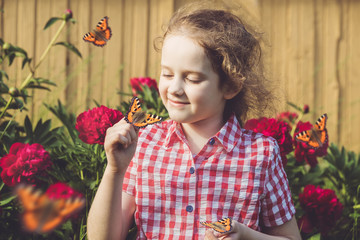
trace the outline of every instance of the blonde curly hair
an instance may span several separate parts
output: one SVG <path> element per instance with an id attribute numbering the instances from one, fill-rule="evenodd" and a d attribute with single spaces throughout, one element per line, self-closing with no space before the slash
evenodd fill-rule
<path id="1" fill-rule="evenodd" d="M 274 100 L 276 99 L 271 89 L 272 85 L 269 80 L 265 77 L 263 67 L 261 56 L 261 49 L 259 40 L 253 36 L 258 34 L 243 22 L 239 17 L 227 10 L 209 9 L 192 9 L 185 6 L 174 13 L 167 26 L 163 36 L 159 39 L 161 43 L 168 35 L 175 34 L 182 34 L 196 41 L 199 45 L 203 47 L 210 61 L 215 72 L 220 76 L 220 88 L 239 92 L 234 98 L 227 100 L 223 116 L 225 121 L 233 112 L 242 126 L 249 117 L 256 117 L 263 116 L 265 112 L 275 110 Z M 159 50 L 156 43 L 155 41 L 155 48 Z"/>

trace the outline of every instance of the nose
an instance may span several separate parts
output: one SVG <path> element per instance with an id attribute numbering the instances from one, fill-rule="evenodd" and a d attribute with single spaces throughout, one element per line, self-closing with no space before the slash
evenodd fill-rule
<path id="1" fill-rule="evenodd" d="M 182 78 L 177 76 L 174 76 L 173 80 L 172 80 L 168 89 L 168 92 L 171 94 L 176 96 L 180 96 L 184 94 L 184 91 L 183 86 L 184 82 Z"/>

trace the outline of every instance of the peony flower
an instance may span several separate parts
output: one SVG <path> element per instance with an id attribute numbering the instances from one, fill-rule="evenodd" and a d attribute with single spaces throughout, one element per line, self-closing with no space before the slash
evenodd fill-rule
<path id="1" fill-rule="evenodd" d="M 79 138 L 84 142 L 88 144 L 95 144 L 95 143 L 103 145 L 106 133 L 107 128 L 112 126 L 119 121 L 124 117 L 120 111 L 113 109 L 108 108 L 104 106 L 100 106 L 84 112 L 80 114 L 77 118 L 75 127 L 79 133 Z"/>
<path id="2" fill-rule="evenodd" d="M 330 189 L 322 189 L 313 185 L 307 185 L 304 189 L 302 194 L 299 195 L 299 202 L 305 213 L 303 217 L 299 219 L 299 223 L 298 224 L 301 228 L 303 232 L 308 233 L 312 232 L 316 227 L 322 235 L 326 235 L 335 225 L 337 221 L 342 215 L 343 205 L 339 201 L 334 191 Z"/>
<path id="3" fill-rule="evenodd" d="M 259 119 L 251 119 L 247 121 L 244 127 L 246 129 L 251 130 L 255 132 L 264 134 L 266 136 L 270 136 L 274 138 L 277 142 L 280 148 L 280 152 L 282 160 L 283 166 L 286 166 L 287 162 L 286 154 L 290 153 L 293 149 L 292 140 L 290 133 L 290 129 L 288 124 L 286 122 L 282 121 L 272 118 L 267 118 L 263 117 Z"/>
<path id="4" fill-rule="evenodd" d="M 159 91 L 157 85 L 157 83 L 155 79 L 152 79 L 148 77 L 145 78 L 141 77 L 139 78 L 132 78 L 131 77 L 130 82 L 132 89 L 133 95 L 136 96 L 137 94 L 137 92 L 141 92 L 142 90 L 142 86 L 147 85 L 150 89 L 152 88 L 156 90 L 157 92 Z"/>
<path id="5" fill-rule="evenodd" d="M 11 146 L 8 154 L 4 156 L 0 159 L 0 167 L 2 167 L 1 177 L 4 183 L 9 186 L 13 186 L 19 183 L 36 183 L 36 175 L 46 176 L 46 170 L 48 170 L 52 164 L 49 153 L 44 149 L 42 145 L 36 143 L 31 145 L 17 142 Z"/>
<path id="6" fill-rule="evenodd" d="M 54 199 L 65 198 L 63 199 L 74 198 L 82 198 L 83 196 L 84 195 L 76 191 L 66 184 L 64 183 L 59 182 L 51 185 L 50 185 L 46 192 L 46 193 L 49 197 L 49 198 Z"/>
<path id="7" fill-rule="evenodd" d="M 302 162 L 305 160 L 311 167 L 315 167 L 317 165 L 318 161 L 317 162 L 317 157 L 325 156 L 327 154 L 328 142 L 328 141 L 321 147 L 314 149 L 309 146 L 305 143 L 303 142 L 299 142 L 295 140 L 294 142 L 295 150 L 295 157 L 298 162 Z M 299 121 L 295 130 L 294 137 L 300 132 L 312 129 L 312 124 L 309 122 L 302 123 L 304 122 Z"/>

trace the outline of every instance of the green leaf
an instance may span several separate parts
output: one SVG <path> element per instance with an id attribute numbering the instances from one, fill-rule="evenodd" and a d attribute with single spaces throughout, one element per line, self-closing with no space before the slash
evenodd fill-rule
<path id="1" fill-rule="evenodd" d="M 2 78 L 4 75 L 7 79 L 8 81 L 9 79 L 9 78 L 7 74 L 4 70 L 0 70 L 0 82 L 2 82 Z"/>
<path id="2" fill-rule="evenodd" d="M 6 197 L 4 197 L 6 198 L 0 201 L 0 206 L 3 206 L 7 204 L 17 197 L 16 195 L 14 196 L 15 195 L 11 195 Z"/>
<path id="3" fill-rule="evenodd" d="M 73 52 L 81 58 L 82 58 L 82 56 L 80 52 L 75 46 L 70 43 L 66 42 L 59 42 L 53 45 L 60 45 L 64 46 L 69 50 Z"/>
<path id="4" fill-rule="evenodd" d="M 28 116 L 26 116 L 24 123 L 25 130 L 27 137 L 31 140 L 31 144 L 32 142 L 33 137 L 32 124 Z"/>
<path id="5" fill-rule="evenodd" d="M 43 30 L 47 29 L 49 27 L 57 21 L 60 20 L 64 20 L 62 18 L 56 17 L 52 17 L 52 19 L 51 17 L 45 25 L 44 29 Z"/>

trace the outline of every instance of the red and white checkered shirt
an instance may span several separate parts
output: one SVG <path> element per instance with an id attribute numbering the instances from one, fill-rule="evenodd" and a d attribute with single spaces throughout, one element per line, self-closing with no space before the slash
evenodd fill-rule
<path id="1" fill-rule="evenodd" d="M 229 217 L 238 221 L 253 229 L 260 230 L 260 225 L 271 227 L 283 224 L 291 219 L 295 212 L 286 175 L 283 168 L 277 143 L 273 138 L 247 130 L 241 129 L 239 123 L 233 115 L 215 136 L 211 138 L 195 157 L 190 150 L 180 124 L 170 120 L 157 124 L 149 126 L 140 132 L 136 153 L 128 168 L 123 185 L 123 191 L 134 196 L 136 201 L 135 221 L 138 227 L 138 239 L 203 239 L 206 228 L 200 225 L 200 221 L 206 221 L 213 222 L 225 217 Z"/>

